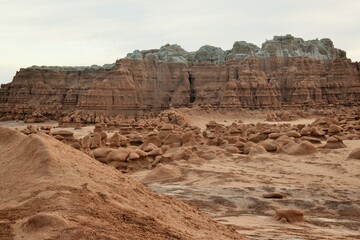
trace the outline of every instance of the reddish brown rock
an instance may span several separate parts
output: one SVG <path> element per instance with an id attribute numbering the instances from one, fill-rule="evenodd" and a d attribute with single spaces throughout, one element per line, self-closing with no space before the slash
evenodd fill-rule
<path id="1" fill-rule="evenodd" d="M 324 144 L 323 148 L 336 149 L 341 148 L 345 148 L 346 146 L 340 138 L 331 136 L 331 137 L 328 138 L 325 145 Z"/>
<path id="2" fill-rule="evenodd" d="M 264 193 L 263 196 L 265 198 L 273 198 L 280 199 L 284 198 L 284 195 L 280 193 L 274 192 L 270 193 Z"/>
<path id="3" fill-rule="evenodd" d="M 115 116 L 119 114 L 125 116 L 131 116 L 135 119 L 158 113 L 162 110 L 172 107 L 190 106 L 194 104 L 205 107 L 233 109 L 246 108 L 318 107 L 335 106 L 357 106 L 360 101 L 360 83 L 359 64 L 347 59 L 344 51 L 334 48 L 332 41 L 328 39 L 306 41 L 289 35 L 275 37 L 271 40 L 265 42 L 261 48 L 252 45 L 251 51 L 244 51 L 237 41 L 230 51 L 218 50 L 214 56 L 209 51 L 215 47 L 206 46 L 193 53 L 189 53 L 177 45 L 166 45 L 160 49 L 149 51 L 135 52 L 109 66 L 99 67 L 32 67 L 18 70 L 11 83 L 1 85 L 0 94 L 0 113 L 1 119 L 18 119 L 33 122 L 39 121 L 43 118 L 58 119 L 63 123 L 109 123 L 107 115 Z M 162 122 L 181 125 L 186 124 L 186 119 L 166 112 L 161 118 Z M 291 120 L 296 116 L 289 112 L 284 112 L 274 119 Z M 120 133 L 125 134 L 129 127 L 124 126 Z M 132 126 L 140 131 L 142 126 Z"/>
<path id="4" fill-rule="evenodd" d="M 299 222 L 303 221 L 303 218 L 304 214 L 300 211 L 291 209 L 287 209 L 285 210 L 276 210 L 275 213 L 275 219 L 278 220 L 284 219 L 288 222 L 292 223 L 293 222 Z"/>
<path id="5" fill-rule="evenodd" d="M 312 154 L 317 152 L 317 148 L 314 145 L 307 141 L 302 141 L 301 143 L 291 142 L 285 145 L 278 150 L 278 152 L 284 153 L 290 155 L 305 155 Z"/>
<path id="6" fill-rule="evenodd" d="M 349 158 L 356 159 L 360 160 L 360 148 L 358 148 L 354 150 L 349 154 Z"/>

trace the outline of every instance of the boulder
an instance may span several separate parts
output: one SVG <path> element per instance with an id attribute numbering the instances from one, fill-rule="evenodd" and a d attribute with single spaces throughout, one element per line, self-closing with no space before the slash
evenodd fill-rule
<path id="1" fill-rule="evenodd" d="M 276 152 L 278 148 L 278 144 L 275 140 L 269 139 L 268 139 L 260 143 L 260 144 L 266 151 L 271 152 Z"/>
<path id="2" fill-rule="evenodd" d="M 163 158 L 170 159 L 171 161 L 182 160 L 180 159 L 188 160 L 190 157 L 192 153 L 192 150 L 189 148 L 179 147 L 181 148 L 176 148 L 167 150 L 162 156 Z"/>
<path id="3" fill-rule="evenodd" d="M 300 133 L 293 130 L 289 131 L 284 133 L 284 134 L 289 137 L 300 138 L 301 136 L 301 134 Z"/>
<path id="4" fill-rule="evenodd" d="M 121 148 L 114 151 L 111 151 L 106 158 L 107 163 L 108 162 L 115 161 L 125 162 L 126 161 L 128 157 L 131 152 L 131 150 L 125 148 Z"/>
<path id="5" fill-rule="evenodd" d="M 284 198 L 284 195 L 280 193 L 276 192 L 273 192 L 269 193 L 264 193 L 263 196 L 265 198 L 271 198 L 280 199 Z"/>
<path id="6" fill-rule="evenodd" d="M 225 146 L 225 150 L 230 153 L 239 153 L 239 150 L 236 146 L 230 145 L 226 147 Z"/>
<path id="7" fill-rule="evenodd" d="M 334 124 L 331 124 L 328 129 L 328 133 L 331 135 L 337 134 L 338 133 L 342 131 L 343 130 L 342 127 L 339 126 Z"/>
<path id="8" fill-rule="evenodd" d="M 253 143 L 258 143 L 267 139 L 268 137 L 268 135 L 263 133 L 256 133 L 252 135 L 248 138 L 248 141 L 255 142 Z"/>
<path id="9" fill-rule="evenodd" d="M 360 160 L 360 148 L 357 148 L 355 149 L 350 153 L 348 157 L 354 159 L 356 159 Z"/>
<path id="10" fill-rule="evenodd" d="M 303 141 L 300 143 L 292 142 L 285 145 L 281 147 L 278 151 L 278 152 L 283 153 L 290 155 L 305 155 L 312 154 L 317 152 L 317 148 L 311 143 L 307 141 Z"/>

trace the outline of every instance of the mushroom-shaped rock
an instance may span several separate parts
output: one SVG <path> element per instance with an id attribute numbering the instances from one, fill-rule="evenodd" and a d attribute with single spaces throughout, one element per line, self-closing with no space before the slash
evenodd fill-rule
<path id="1" fill-rule="evenodd" d="M 90 135 L 86 135 L 82 140 L 82 146 L 85 150 L 86 149 L 90 148 L 91 142 L 91 137 Z"/>
<path id="2" fill-rule="evenodd" d="M 331 124 L 328 129 L 328 133 L 331 135 L 337 134 L 338 133 L 342 131 L 342 128 L 340 126 L 333 124 Z"/>
<path id="3" fill-rule="evenodd" d="M 100 147 L 101 141 L 101 135 L 97 133 L 94 133 L 91 139 L 90 146 L 91 149 L 94 149 Z"/>
<path id="4" fill-rule="evenodd" d="M 345 148 L 346 146 L 341 139 L 332 136 L 328 138 L 326 143 L 323 147 L 323 148 L 336 149 L 341 148 Z"/>
<path id="5" fill-rule="evenodd" d="M 138 146 L 142 144 L 143 143 L 143 139 L 141 135 L 138 133 L 134 134 L 130 134 L 129 137 L 129 142 L 131 145 Z"/>
<path id="6" fill-rule="evenodd" d="M 53 131 L 52 134 L 54 135 L 58 135 L 63 137 L 65 141 L 66 140 L 69 141 L 73 141 L 75 140 L 73 134 L 74 136 L 74 133 L 70 131 L 64 130 L 56 130 L 58 131 Z"/>
<path id="7" fill-rule="evenodd" d="M 120 147 L 120 137 L 119 132 L 118 134 L 117 132 L 113 134 L 108 140 L 109 144 L 110 142 L 110 147 Z"/>

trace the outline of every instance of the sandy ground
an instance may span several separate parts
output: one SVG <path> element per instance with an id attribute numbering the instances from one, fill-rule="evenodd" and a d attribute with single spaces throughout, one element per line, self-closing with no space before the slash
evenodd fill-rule
<path id="1" fill-rule="evenodd" d="M 58 127 L 58 123 L 56 121 L 52 121 L 44 123 L 36 123 L 28 124 L 30 123 L 25 123 L 22 121 L 2 121 L 4 122 L 0 122 L 0 127 L 4 127 L 12 129 L 22 130 L 26 128 L 30 125 L 39 126 L 50 126 L 52 127 L 51 132 L 57 131 L 64 130 L 70 131 L 74 133 L 74 137 L 78 139 L 78 138 L 82 138 L 92 132 L 94 128 L 94 125 L 89 125 L 85 126 L 80 129 L 75 129 L 72 127 L 65 128 L 61 127 Z"/>
<path id="2" fill-rule="evenodd" d="M 191 125 L 199 127 L 203 130 L 206 128 L 206 124 L 210 121 L 214 121 L 225 125 L 229 125 L 233 122 L 240 121 L 246 124 L 254 123 L 253 124 L 259 123 L 280 124 L 288 123 L 293 125 L 298 124 L 308 124 L 312 123 L 315 119 L 315 117 L 308 118 L 306 119 L 302 118 L 291 121 L 286 121 L 272 122 L 266 121 L 267 115 L 272 111 L 253 111 L 247 110 L 230 112 L 221 110 L 215 111 L 207 111 L 201 109 L 197 110 L 186 108 L 182 108 L 174 110 L 185 118 Z"/>
<path id="3" fill-rule="evenodd" d="M 253 156 L 237 156 L 212 160 L 198 165 L 180 161 L 169 168 L 174 169 L 180 169 L 182 174 L 178 178 L 147 184 L 151 189 L 166 194 L 191 202 L 202 210 L 208 213 L 214 218 L 226 224 L 235 225 L 240 233 L 251 239 L 360 239 L 360 161 L 345 158 L 349 152 L 360 145 L 360 141 L 345 141 L 347 148 L 339 150 L 325 150 L 313 155 L 297 157 L 280 154 L 268 154 Z M 299 209 L 304 213 L 305 222 L 293 224 L 277 222 L 272 216 L 274 209 L 290 209 Z M 285 195 L 285 199 L 265 199 L 261 195 L 269 192 L 279 192 Z M 136 173 L 132 176 L 139 180 L 143 179 L 151 170 Z"/>
<path id="4" fill-rule="evenodd" d="M 302 156 L 291 156 L 283 154 L 270 153 L 259 155 L 246 155 L 236 154 L 232 156 L 223 155 L 213 160 L 194 163 L 181 160 L 165 166 L 168 170 L 175 173 L 168 176 L 156 176 L 146 178 L 146 185 L 154 191 L 175 197 L 193 204 L 219 222 L 234 226 L 238 232 L 250 239 L 360 239 L 360 161 L 346 158 L 351 151 L 360 146 L 360 140 L 344 141 L 347 147 L 342 149 L 319 149 L 318 153 Z M 265 122 L 267 112 L 254 112 L 248 111 L 235 113 L 231 112 L 222 112 L 190 111 L 183 109 L 181 113 L 190 124 L 205 129 L 207 123 L 211 120 L 227 125 L 237 120 L 247 123 Z M 272 217 L 275 209 L 298 209 L 304 213 L 304 222 L 296 223 L 285 223 L 277 221 Z M 62 129 L 73 131 L 76 138 L 83 137 L 93 130 L 93 126 L 88 126 L 78 130 L 71 128 L 55 128 L 51 131 Z M 22 129 L 29 125 L 18 122 L 0 122 L 0 126 Z M 146 170 L 130 174 L 132 177 L 141 181 L 155 170 Z M 264 199 L 262 195 L 270 192 L 279 192 L 286 196 L 282 199 Z M 313 122 L 314 118 L 284 122 L 277 122 L 272 124 L 288 123 L 293 124 L 307 124 Z M 58 126 L 56 122 L 45 125 Z"/>
<path id="5" fill-rule="evenodd" d="M 190 202 L 222 223 L 234 225 L 239 232 L 250 239 L 360 239 L 360 161 L 346 158 L 351 151 L 360 146 L 360 139 L 351 141 L 344 141 L 346 148 L 333 150 L 320 148 L 318 153 L 302 156 L 292 156 L 283 154 L 271 153 L 250 156 L 240 154 L 229 157 L 223 156 L 210 161 L 202 162 L 195 164 L 183 160 L 175 162 L 167 166 L 170 171 L 178 172 L 175 177 L 163 178 L 152 178 L 152 182 L 146 179 L 146 185 L 150 188 L 161 193 L 175 196 L 180 199 Z M 212 114 L 199 116 L 190 112 L 184 113 L 191 124 L 204 128 L 206 123 L 213 119 L 226 125 L 237 119 L 241 119 L 245 123 L 264 122 L 264 116 L 254 115 L 228 114 Z M 274 220 L 273 214 L 275 209 L 296 209 L 304 212 L 304 222 L 298 223 L 285 223 Z M 270 192 L 279 192 L 286 196 L 282 199 L 264 199 L 262 195 Z M 141 181 L 154 170 L 147 170 L 131 174 L 134 178 Z M 315 119 L 300 119 L 289 123 L 295 124 L 310 123 Z"/>

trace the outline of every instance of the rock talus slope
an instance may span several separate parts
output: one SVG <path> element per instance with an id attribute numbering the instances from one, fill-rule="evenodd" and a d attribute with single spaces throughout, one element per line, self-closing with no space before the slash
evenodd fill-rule
<path id="1" fill-rule="evenodd" d="M 140 184 L 111 167 L 103 165 L 84 154 L 44 134 L 33 134 L 26 136 L 18 132 L 5 128 L 0 128 L 0 239 L 150 239 L 242 239 L 234 230 L 213 221 L 193 207 L 177 200 L 172 197 L 161 196 L 150 191 Z"/>
<path id="2" fill-rule="evenodd" d="M 84 111 L 96 114 L 139 116 L 149 112 L 156 113 L 171 106 L 178 107 L 196 105 L 210 105 L 222 108 L 264 108 L 330 106 L 356 106 L 360 99 L 360 64 L 347 59 L 344 51 L 335 48 L 330 39 L 312 40 L 306 41 L 289 35 L 285 36 L 276 36 L 262 44 L 261 48 L 253 44 L 242 41 L 235 42 L 232 49 L 225 51 L 220 48 L 207 45 L 194 52 L 187 52 L 178 45 L 167 44 L 159 49 L 136 51 L 110 65 L 86 67 L 39 67 L 35 66 L 19 70 L 11 83 L 4 84 L 0 90 L 0 115 L 5 119 L 25 119 L 30 116 L 44 116 L 52 119 L 76 111 Z"/>

